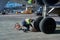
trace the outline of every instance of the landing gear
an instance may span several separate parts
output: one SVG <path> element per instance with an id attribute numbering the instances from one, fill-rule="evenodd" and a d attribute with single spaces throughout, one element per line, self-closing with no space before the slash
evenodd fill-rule
<path id="1" fill-rule="evenodd" d="M 39 33 L 40 31 L 47 34 L 54 33 L 54 32 L 56 28 L 56 23 L 54 19 L 52 18 L 47 18 L 49 17 L 44 18 L 42 17 L 38 17 L 34 22 L 34 27 Z"/>
<path id="2" fill-rule="evenodd" d="M 43 18 L 41 21 L 39 27 L 40 25 L 40 30 L 44 33 L 49 34 L 54 32 L 56 28 L 56 23 L 54 19 L 50 18 Z"/>
<path id="3" fill-rule="evenodd" d="M 39 32 L 40 32 L 40 28 L 39 25 L 40 21 L 44 18 L 42 17 L 38 17 L 34 22 L 34 28 Z"/>
<path id="4" fill-rule="evenodd" d="M 56 23 L 54 19 L 52 18 L 50 18 L 46 16 L 47 14 L 47 10 L 48 6 L 45 4 L 43 7 L 43 12 L 42 16 L 44 17 L 38 17 L 34 23 L 34 26 L 37 31 L 40 31 L 47 34 L 54 33 L 54 32 L 56 28 Z"/>

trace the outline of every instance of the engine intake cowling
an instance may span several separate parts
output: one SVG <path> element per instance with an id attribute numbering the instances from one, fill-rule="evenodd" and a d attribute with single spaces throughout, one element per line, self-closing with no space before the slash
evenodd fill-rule
<path id="1" fill-rule="evenodd" d="M 37 0 L 37 3 L 40 5 L 44 5 L 45 4 L 49 5 L 53 5 L 57 3 L 59 0 Z"/>

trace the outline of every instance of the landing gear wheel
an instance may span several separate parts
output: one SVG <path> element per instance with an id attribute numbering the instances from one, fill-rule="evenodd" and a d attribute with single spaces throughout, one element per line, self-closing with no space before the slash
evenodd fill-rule
<path id="1" fill-rule="evenodd" d="M 43 18 L 44 17 L 38 17 L 34 22 L 34 27 L 39 33 L 40 31 L 39 24 L 40 22 Z"/>
<path id="2" fill-rule="evenodd" d="M 56 27 L 56 23 L 54 19 L 50 18 L 43 18 L 41 21 L 39 27 L 40 25 L 40 30 L 45 33 L 48 34 L 53 33 L 54 32 Z"/>

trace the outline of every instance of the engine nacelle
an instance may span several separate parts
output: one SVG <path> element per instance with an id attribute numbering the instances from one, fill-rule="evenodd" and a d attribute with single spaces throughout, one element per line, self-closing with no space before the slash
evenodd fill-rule
<path id="1" fill-rule="evenodd" d="M 52 5 L 56 4 L 59 0 L 36 0 L 38 4 L 42 5 L 47 4 L 48 5 Z"/>
<path id="2" fill-rule="evenodd" d="M 36 0 L 39 5 L 44 5 L 43 1 L 41 0 Z"/>

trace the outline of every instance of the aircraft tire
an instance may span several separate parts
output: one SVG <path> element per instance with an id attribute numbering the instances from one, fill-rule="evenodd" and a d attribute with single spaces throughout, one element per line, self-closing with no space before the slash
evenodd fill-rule
<path id="1" fill-rule="evenodd" d="M 44 17 L 40 17 L 36 18 L 36 20 L 34 22 L 34 27 L 39 33 L 40 31 L 39 24 L 40 22 L 43 18 Z"/>
<path id="2" fill-rule="evenodd" d="M 54 32 L 56 28 L 56 23 L 54 19 L 50 18 L 43 18 L 41 21 L 39 27 L 40 25 L 40 30 L 44 33 L 49 34 L 54 33 Z"/>
<path id="3" fill-rule="evenodd" d="M 57 15 L 60 17 L 60 14 Z"/>

